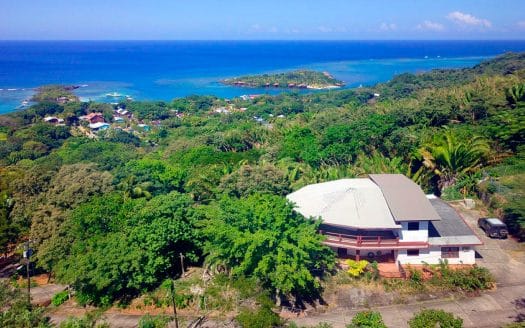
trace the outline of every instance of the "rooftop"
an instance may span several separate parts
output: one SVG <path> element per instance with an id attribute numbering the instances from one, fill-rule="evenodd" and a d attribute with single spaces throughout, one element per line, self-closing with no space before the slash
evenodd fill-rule
<path id="1" fill-rule="evenodd" d="M 482 243 L 466 223 L 456 211 L 456 210 L 444 201 L 434 196 L 429 196 L 429 200 L 433 207 L 440 216 L 442 221 L 434 221 L 429 223 L 429 243 L 437 245 L 481 245 Z"/>
<path id="2" fill-rule="evenodd" d="M 291 202 L 295 203 L 297 211 L 306 217 L 322 217 L 323 223 L 332 225 L 368 229 L 391 229 L 400 228 L 393 218 L 380 188 L 369 179 L 364 178 L 360 179 L 345 179 L 309 185 L 298 190 L 286 196 Z"/>
<path id="3" fill-rule="evenodd" d="M 440 220 L 441 218 L 429 202 L 422 190 L 417 184 L 402 174 L 369 174 L 370 179 L 377 184 L 382 192 L 390 210 L 393 216 L 396 221 L 403 221 Z"/>

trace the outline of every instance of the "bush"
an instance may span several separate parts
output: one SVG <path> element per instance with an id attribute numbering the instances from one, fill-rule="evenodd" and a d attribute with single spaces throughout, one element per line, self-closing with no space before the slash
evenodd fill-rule
<path id="1" fill-rule="evenodd" d="M 355 277 L 359 277 L 365 270 L 369 263 L 368 261 L 364 260 L 357 261 L 350 259 L 346 261 L 346 264 L 350 267 L 347 271 L 351 276 Z"/>
<path id="2" fill-rule="evenodd" d="M 463 320 L 460 318 L 456 318 L 453 314 L 446 312 L 442 310 L 424 309 L 415 315 L 409 322 L 409 328 L 425 328 L 434 327 L 438 326 L 442 328 L 463 328 Z"/>
<path id="3" fill-rule="evenodd" d="M 284 324 L 278 314 L 273 311 L 273 307 L 274 305 L 270 298 L 266 295 L 262 295 L 258 300 L 259 308 L 255 310 L 250 309 L 246 308 L 242 309 L 236 319 L 240 325 L 244 328 L 268 328 L 280 326 Z"/>
<path id="4" fill-rule="evenodd" d="M 375 311 L 363 311 L 365 312 L 360 312 L 355 315 L 352 320 L 352 323 L 346 326 L 348 328 L 387 328 L 383 321 L 380 313 Z"/>
<path id="5" fill-rule="evenodd" d="M 170 320 L 169 317 L 163 315 L 153 316 L 147 314 L 141 318 L 138 325 L 139 328 L 165 328 L 167 327 Z"/>
<path id="6" fill-rule="evenodd" d="M 51 302 L 53 305 L 58 307 L 59 306 L 68 300 L 69 296 L 69 295 L 68 291 L 63 291 L 56 294 L 52 297 Z"/>

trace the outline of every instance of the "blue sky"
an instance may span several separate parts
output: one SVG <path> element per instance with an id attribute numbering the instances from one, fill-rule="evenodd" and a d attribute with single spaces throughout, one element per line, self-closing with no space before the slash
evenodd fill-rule
<path id="1" fill-rule="evenodd" d="M 95 39 L 152 40 L 169 39 L 182 40 L 211 39 L 215 40 L 248 39 L 314 39 L 318 40 L 393 39 L 525 39 L 525 0 L 361 0 L 327 0 L 319 1 L 301 0 L 267 0 L 254 2 L 247 0 L 125 0 L 24 0 L 0 0 L 0 40 L 74 39 L 89 40 Z"/>

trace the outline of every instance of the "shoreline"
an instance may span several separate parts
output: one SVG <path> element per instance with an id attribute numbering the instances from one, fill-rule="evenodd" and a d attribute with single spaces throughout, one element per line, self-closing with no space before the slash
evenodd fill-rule
<path id="1" fill-rule="evenodd" d="M 297 88 L 265 88 L 239 87 L 217 83 L 221 75 L 204 78 L 202 82 L 195 82 L 199 75 L 177 79 L 183 82 L 176 85 L 159 86 L 154 83 L 158 78 L 153 79 L 149 82 L 143 83 L 139 87 L 123 81 L 98 80 L 87 77 L 84 79 L 66 80 L 62 83 L 55 81 L 45 84 L 56 84 L 79 85 L 83 87 L 74 91 L 80 98 L 96 101 L 105 102 L 105 94 L 113 92 L 130 95 L 136 100 L 148 100 L 169 101 L 194 94 L 203 95 L 210 95 L 225 99 L 239 97 L 247 93 L 263 93 L 274 95 L 294 91 L 304 93 L 358 88 L 360 85 L 369 86 L 389 81 L 395 75 L 403 73 L 414 73 L 436 69 L 456 69 L 473 66 L 485 59 L 490 59 L 486 56 L 473 55 L 466 56 L 433 58 L 427 59 L 417 57 L 409 58 L 402 57 L 397 58 L 348 60 L 331 62 L 315 63 L 305 66 L 292 66 L 288 69 L 308 69 L 333 72 L 335 76 L 346 82 L 345 87 L 329 86 L 321 88 L 311 86 L 303 89 Z M 13 84 L 0 87 L 0 115 L 18 111 L 22 101 L 31 96 L 39 86 L 27 87 L 20 86 Z M 384 63 L 388 63 L 387 68 L 384 68 Z M 255 74 L 259 74 L 254 67 Z"/>

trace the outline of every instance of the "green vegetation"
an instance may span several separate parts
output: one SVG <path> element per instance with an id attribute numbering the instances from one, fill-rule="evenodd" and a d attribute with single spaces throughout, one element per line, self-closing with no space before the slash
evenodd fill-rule
<path id="1" fill-rule="evenodd" d="M 513 234 L 524 237 L 524 171 L 525 103 L 522 86 L 525 82 L 525 54 L 507 54 L 466 70 L 439 70 L 417 75 L 404 74 L 374 87 L 300 95 L 295 93 L 227 101 L 209 96 L 192 96 L 168 102 L 127 102 L 119 105 L 135 114 L 116 129 L 114 123 L 107 132 L 92 133 L 78 117 L 97 111 L 110 123 L 118 107 L 107 104 L 51 101 L 55 94 L 23 111 L 0 116 L 0 252 L 9 253 L 25 240 L 31 239 L 37 269 L 53 273 L 58 282 L 72 285 L 80 304 L 126 304 L 141 294 L 154 304 L 169 304 L 162 283 L 176 278 L 176 301 L 180 306 L 227 310 L 261 311 L 261 316 L 271 315 L 267 308 L 249 307 L 225 292 L 233 290 L 237 298 L 258 296 L 246 293 L 241 281 L 257 287 L 255 293 L 299 303 L 319 297 L 324 280 L 334 266 L 334 254 L 322 244 L 323 238 L 315 233 L 319 222 L 297 215 L 283 196 L 308 184 L 375 173 L 404 173 L 428 191 L 451 198 L 480 195 L 509 225 Z M 481 268 L 454 271 L 439 267 L 428 267 L 435 272 L 429 285 L 448 289 L 473 290 L 491 288 L 491 276 Z M 180 254 L 186 266 L 203 266 L 211 277 L 208 283 L 194 281 L 203 291 L 201 295 L 193 294 L 181 274 Z M 42 121 L 47 114 L 65 119 L 62 126 Z M 376 271 L 371 264 L 364 276 L 373 279 Z M 419 289 L 418 276 L 405 283 Z M 138 129 L 139 120 L 152 129 Z M 13 311 L 24 311 L 24 307 L 12 304 Z M 214 109 L 228 107 L 227 114 Z"/>
<path id="2" fill-rule="evenodd" d="M 248 308 L 241 309 L 240 313 L 236 317 L 237 322 L 244 328 L 265 328 L 278 327 L 283 326 L 283 321 L 276 312 L 273 311 L 274 305 L 273 301 L 267 296 L 263 294 L 258 298 L 257 303 L 257 309 L 255 310 Z"/>
<path id="3" fill-rule="evenodd" d="M 78 101 L 78 97 L 75 96 L 72 91 L 79 87 L 73 86 L 52 85 L 43 86 L 38 88 L 36 94 L 32 97 L 31 101 L 42 102 L 57 102 Z"/>
<path id="4" fill-rule="evenodd" d="M 11 328 L 45 328 L 52 327 L 48 318 L 44 316 L 44 308 L 33 308 L 27 301 L 27 296 L 22 294 L 19 290 L 14 289 L 6 280 L 0 280 L 0 327 Z"/>
<path id="5" fill-rule="evenodd" d="M 434 327 L 438 326 L 444 328 L 459 328 L 463 327 L 463 320 L 454 316 L 453 314 L 440 310 L 424 309 L 415 315 L 409 322 L 409 328 L 423 328 Z"/>
<path id="6" fill-rule="evenodd" d="M 352 324 L 345 326 L 348 328 L 387 328 L 383 321 L 380 313 L 375 311 L 366 311 L 364 312 L 360 312 L 355 315 L 352 319 Z"/>
<path id="7" fill-rule="evenodd" d="M 399 290 L 407 292 L 427 290 L 425 291 L 473 291 L 490 289 L 494 287 L 494 279 L 490 272 L 485 268 L 476 266 L 465 268 L 458 268 L 450 269 L 447 263 L 443 262 L 439 265 L 427 265 L 421 270 L 411 268 L 407 268 L 408 280 L 398 280 L 384 279 L 382 282 L 386 290 Z"/>
<path id="8" fill-rule="evenodd" d="M 167 316 L 152 316 L 148 314 L 147 314 L 140 319 L 138 327 L 141 328 L 165 328 L 167 327 L 170 320 Z"/>
<path id="9" fill-rule="evenodd" d="M 51 303 L 55 306 L 59 306 L 68 300 L 69 296 L 69 295 L 68 291 L 62 291 L 52 296 Z"/>
<path id="10" fill-rule="evenodd" d="M 253 75 L 245 76 L 222 80 L 221 82 L 225 84 L 238 86 L 255 87 L 297 88 L 316 88 L 320 89 L 332 87 L 339 87 L 344 85 L 344 83 L 334 78 L 328 73 L 309 70 L 297 70 L 288 72 L 271 74 Z"/>

